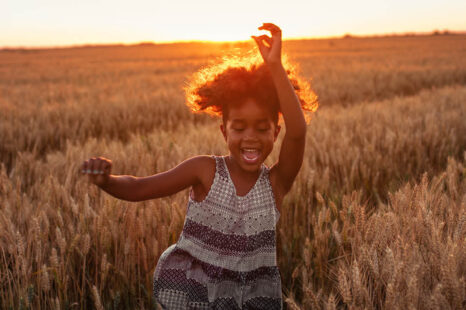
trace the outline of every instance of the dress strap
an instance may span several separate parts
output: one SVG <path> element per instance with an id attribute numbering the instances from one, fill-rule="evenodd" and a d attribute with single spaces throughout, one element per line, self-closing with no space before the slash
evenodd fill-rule
<path id="1" fill-rule="evenodd" d="M 276 202 L 275 195 L 274 195 L 272 186 L 270 178 L 270 167 L 263 165 L 263 171 L 261 185 L 261 190 L 263 190 L 269 193 L 270 197 L 272 197 L 272 203 L 274 207 L 274 211 L 276 215 L 276 224 L 278 221 L 280 216 L 280 212 L 277 207 Z"/>
<path id="2" fill-rule="evenodd" d="M 229 177 L 228 178 L 228 173 L 224 157 L 220 156 L 215 156 L 217 173 L 218 173 L 221 178 L 227 181 L 228 181 Z"/>

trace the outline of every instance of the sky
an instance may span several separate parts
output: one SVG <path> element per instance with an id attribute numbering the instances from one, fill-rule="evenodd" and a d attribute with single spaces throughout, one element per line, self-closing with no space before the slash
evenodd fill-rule
<path id="1" fill-rule="evenodd" d="M 19 47 L 62 46 L 92 44 L 189 41 L 194 40 L 222 41 L 247 40 L 253 35 L 261 34 L 256 28 L 264 22 L 272 22 L 281 27 L 284 38 L 313 38 L 341 36 L 345 34 L 364 35 L 422 32 L 431 32 L 435 30 L 466 31 L 466 0 L 435 1 L 431 0 L 355 0 L 351 1 L 321 0 L 269 0 L 265 1 L 243 0 L 85 0 L 1 0 L 0 21 L 0 47 Z"/>

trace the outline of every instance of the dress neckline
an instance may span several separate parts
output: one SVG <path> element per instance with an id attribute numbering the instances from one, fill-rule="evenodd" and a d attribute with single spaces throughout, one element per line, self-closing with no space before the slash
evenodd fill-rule
<path id="1" fill-rule="evenodd" d="M 233 187 L 235 196 L 241 199 L 243 199 L 249 196 L 253 191 L 255 189 L 261 178 L 264 170 L 264 164 L 261 164 L 261 170 L 257 179 L 255 183 L 254 184 L 245 195 L 241 196 L 237 194 L 237 190 L 235 185 L 231 177 L 229 169 L 226 163 L 225 156 L 221 156 L 222 161 L 225 168 L 228 179 L 232 186 Z"/>

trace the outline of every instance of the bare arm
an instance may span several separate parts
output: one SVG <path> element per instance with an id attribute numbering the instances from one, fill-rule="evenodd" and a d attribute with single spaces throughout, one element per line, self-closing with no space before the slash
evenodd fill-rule
<path id="1" fill-rule="evenodd" d="M 286 132 L 281 147 L 278 161 L 272 169 L 276 169 L 276 179 L 281 190 L 284 195 L 289 191 L 301 167 L 303 160 L 305 146 L 306 124 L 302 110 L 298 99 L 283 67 L 278 65 L 275 67 L 270 67 L 280 101 L 280 106 L 286 126 Z M 274 175 L 273 170 L 271 175 Z"/>
<path id="2" fill-rule="evenodd" d="M 201 171 L 206 165 L 206 160 L 207 156 L 198 156 L 189 159 L 183 162 L 174 168 L 164 172 L 145 177 L 136 177 L 128 175 L 110 175 L 111 162 L 103 158 L 92 159 L 83 163 L 82 169 L 83 173 L 89 174 L 89 181 L 95 184 L 110 195 L 123 200 L 132 201 L 140 201 L 168 196 L 201 182 Z"/>
<path id="3" fill-rule="evenodd" d="M 272 182 L 277 185 L 279 194 L 283 197 L 290 189 L 302 164 L 304 152 L 306 131 L 306 124 L 299 100 L 284 68 L 281 61 L 281 30 L 274 24 L 266 23 L 258 29 L 271 31 L 272 37 L 265 35 L 258 37 L 253 37 L 257 43 L 262 56 L 269 69 L 276 88 L 279 99 L 281 111 L 285 122 L 286 132 L 281 147 L 278 161 L 272 169 L 271 174 Z M 268 45 L 264 45 L 264 40 Z"/>

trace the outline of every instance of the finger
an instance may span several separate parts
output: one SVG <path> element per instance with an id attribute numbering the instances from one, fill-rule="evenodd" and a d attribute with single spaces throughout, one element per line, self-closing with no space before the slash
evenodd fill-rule
<path id="1" fill-rule="evenodd" d="M 86 162 L 85 160 L 81 166 L 81 173 L 84 174 L 85 174 L 87 169 L 88 163 L 87 159 Z"/>
<path id="2" fill-rule="evenodd" d="M 266 35 L 264 35 L 260 36 L 261 39 L 267 43 L 268 47 L 271 47 L 272 45 L 273 39 L 270 37 Z"/>
<path id="3" fill-rule="evenodd" d="M 102 158 L 102 161 L 100 167 L 100 174 L 106 174 L 106 170 L 107 170 L 109 165 L 111 161 L 105 158 Z"/>
<path id="4" fill-rule="evenodd" d="M 269 46 L 272 45 L 272 38 L 267 35 L 263 34 L 265 35 L 263 35 L 256 37 L 263 43 L 264 40 Z"/>
<path id="5" fill-rule="evenodd" d="M 87 171 L 88 174 L 92 175 L 94 170 L 95 170 L 95 168 L 97 164 L 97 159 L 94 157 L 89 160 L 89 163 Z"/>
<path id="6" fill-rule="evenodd" d="M 263 25 L 257 29 L 262 30 L 267 30 L 271 32 L 272 34 L 281 33 L 281 29 L 279 27 L 272 23 L 263 23 Z"/>
<path id="7" fill-rule="evenodd" d="M 258 41 L 258 44 L 264 45 L 264 41 L 270 45 L 272 44 L 272 38 L 266 35 L 262 35 L 260 36 L 253 36 L 253 37 L 256 41 L 257 43 Z"/>
<path id="8" fill-rule="evenodd" d="M 95 161 L 94 170 L 92 170 L 92 174 L 96 175 L 100 174 L 104 174 L 102 172 L 102 163 L 105 162 L 105 158 L 101 157 L 97 157 Z"/>
<path id="9" fill-rule="evenodd" d="M 90 174 L 92 170 L 91 171 L 92 167 L 92 159 L 89 159 L 87 162 L 86 169 L 84 173 L 89 174 Z"/>
<path id="10" fill-rule="evenodd" d="M 111 161 L 107 159 L 103 158 L 102 159 L 100 167 L 99 173 L 105 175 L 109 169 L 108 169 L 111 164 L 110 163 Z"/>
<path id="11" fill-rule="evenodd" d="M 111 169 L 112 163 L 110 160 L 107 160 L 104 165 L 104 166 L 103 170 L 105 175 L 109 175 L 111 173 Z"/>
<path id="12" fill-rule="evenodd" d="M 107 162 L 103 162 L 101 168 L 101 174 L 106 175 L 108 170 L 108 164 Z"/>
<path id="13" fill-rule="evenodd" d="M 276 25 L 272 23 L 263 23 L 263 24 L 260 28 L 264 29 L 264 30 L 281 31 L 281 29 Z"/>
<path id="14" fill-rule="evenodd" d="M 96 164 L 95 169 L 93 172 L 95 173 L 93 174 L 103 174 L 103 164 L 105 161 L 103 158 L 99 157 Z"/>
<path id="15" fill-rule="evenodd" d="M 258 46 L 259 50 L 262 55 L 262 56 L 266 55 L 267 51 L 267 47 L 265 46 L 263 42 L 259 37 L 253 36 L 253 38 L 256 42 Z"/>

